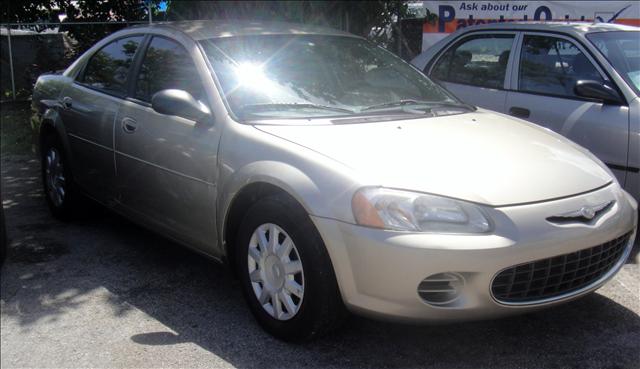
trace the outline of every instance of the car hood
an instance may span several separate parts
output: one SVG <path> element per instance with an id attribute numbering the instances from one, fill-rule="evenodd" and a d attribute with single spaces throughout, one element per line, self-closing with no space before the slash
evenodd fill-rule
<path id="1" fill-rule="evenodd" d="M 363 185 L 375 185 L 437 194 L 494 206 L 528 203 L 564 197 L 592 190 L 613 181 L 610 173 L 603 164 L 584 149 L 559 135 L 538 126 L 500 114 L 479 110 L 474 113 L 386 122 L 347 124 L 317 125 L 257 125 L 258 129 L 306 147 L 340 162 L 361 174 Z"/>

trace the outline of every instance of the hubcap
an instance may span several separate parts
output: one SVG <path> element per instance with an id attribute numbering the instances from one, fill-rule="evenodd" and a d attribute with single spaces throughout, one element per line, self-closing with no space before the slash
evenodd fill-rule
<path id="1" fill-rule="evenodd" d="M 65 189 L 66 182 L 64 174 L 64 169 L 61 156 L 56 148 L 50 148 L 45 157 L 45 179 L 48 196 L 55 206 L 62 206 L 66 192 Z"/>
<path id="2" fill-rule="evenodd" d="M 266 312 L 275 319 L 286 320 L 293 318 L 301 306 L 304 294 L 304 275 L 301 260 L 295 245 L 287 233 L 280 227 L 270 222 L 257 227 L 253 233 L 248 246 L 248 270 L 253 290 L 258 300 Z"/>

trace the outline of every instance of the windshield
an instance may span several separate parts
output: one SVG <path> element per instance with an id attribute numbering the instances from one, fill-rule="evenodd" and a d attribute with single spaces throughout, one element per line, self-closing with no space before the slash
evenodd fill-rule
<path id="1" fill-rule="evenodd" d="M 616 31 L 614 32 L 609 32 L 593 33 L 587 34 L 587 38 L 593 43 L 612 65 L 619 74 L 624 78 L 627 83 L 634 91 L 636 95 L 640 95 L 640 32 L 636 31 Z"/>
<path id="2" fill-rule="evenodd" d="M 235 115 L 243 120 L 348 116 L 363 114 L 383 114 L 387 112 L 413 114 L 431 113 L 438 115 L 461 113 L 468 109 L 438 85 L 397 57 L 365 40 L 353 37 L 314 35 L 262 35 L 208 39 L 201 42 L 215 72 L 229 106 Z M 438 107 L 443 113 L 433 112 Z"/>

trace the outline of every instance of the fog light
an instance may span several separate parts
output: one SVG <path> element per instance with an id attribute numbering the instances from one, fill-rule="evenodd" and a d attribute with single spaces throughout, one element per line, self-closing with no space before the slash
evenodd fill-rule
<path id="1" fill-rule="evenodd" d="M 424 279 L 419 285 L 417 291 L 420 297 L 426 302 L 433 305 L 444 305 L 454 302 L 461 295 L 465 282 L 464 277 L 458 273 L 452 272 L 445 272 L 432 275 Z"/>

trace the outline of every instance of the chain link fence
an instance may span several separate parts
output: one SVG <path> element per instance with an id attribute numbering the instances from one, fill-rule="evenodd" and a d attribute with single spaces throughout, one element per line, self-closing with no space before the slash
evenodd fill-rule
<path id="1" fill-rule="evenodd" d="M 0 101 L 24 101 L 30 98 L 34 84 L 38 76 L 44 73 L 63 70 L 80 55 L 102 38 L 123 28 L 138 24 L 152 23 L 151 19 L 143 21 L 117 22 L 72 22 L 50 23 L 0 23 L 0 55 L 1 67 L 0 90 Z M 405 19 L 389 28 L 374 27 L 371 32 L 388 33 L 388 39 L 393 41 L 381 45 L 401 56 L 404 60 L 409 60 L 420 52 L 422 33 L 422 19 Z M 348 30 L 348 24 L 337 25 Z"/>
<path id="2" fill-rule="evenodd" d="M 6 23 L 1 25 L 0 32 L 0 55 L 1 69 L 0 87 L 1 101 L 15 101 L 25 100 L 30 97 L 34 83 L 38 76 L 44 73 L 63 70 L 74 60 L 96 42 L 109 34 L 134 24 L 147 23 L 143 21 L 136 22 L 76 22 L 52 23 Z"/>

